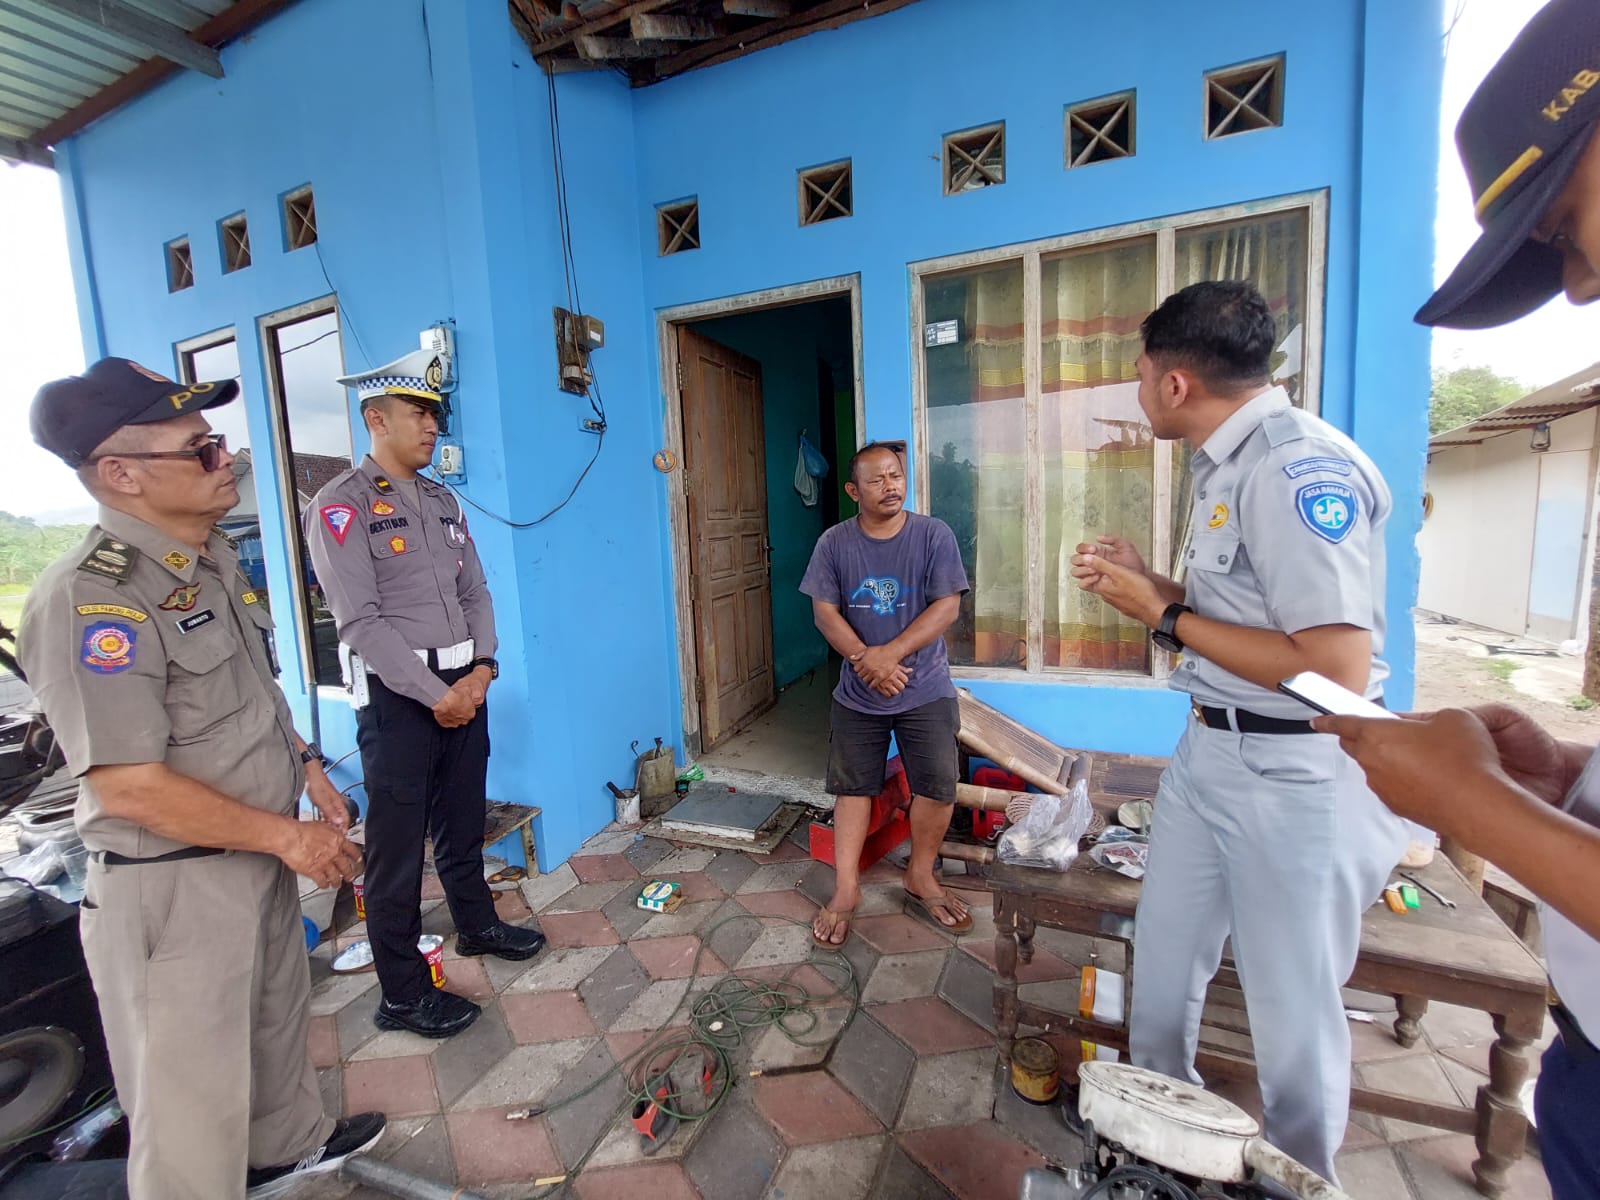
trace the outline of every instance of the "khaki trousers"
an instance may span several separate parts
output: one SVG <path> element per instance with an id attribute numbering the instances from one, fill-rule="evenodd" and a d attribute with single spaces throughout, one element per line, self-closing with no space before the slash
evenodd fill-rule
<path id="1" fill-rule="evenodd" d="M 98 999 L 120 1102 L 130 1116 L 132 1136 L 128 1177 L 130 1200 L 242 1200 L 247 1166 L 263 1167 L 295 1162 L 324 1143 L 332 1131 L 307 1053 L 309 973 L 294 874 L 272 856 L 230 853 L 169 863 L 107 866 L 91 859 L 80 925 L 85 954 Z"/>

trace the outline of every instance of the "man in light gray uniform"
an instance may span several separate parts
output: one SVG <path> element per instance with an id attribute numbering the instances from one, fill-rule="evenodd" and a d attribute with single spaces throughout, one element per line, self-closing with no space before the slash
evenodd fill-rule
<path id="1" fill-rule="evenodd" d="M 1163 777 L 1156 803 L 1149 864 L 1137 916 L 1130 1016 L 1130 1053 L 1136 1064 L 1199 1083 L 1194 1063 L 1203 999 L 1227 938 L 1244 987 L 1269 1140 L 1330 1180 L 1345 1131 L 1350 1084 L 1350 1039 L 1340 989 L 1355 966 L 1363 910 L 1379 896 L 1406 843 L 1405 825 L 1378 802 L 1335 740 L 1312 732 L 1306 707 L 1275 690 L 1279 680 L 1313 670 L 1373 699 L 1381 697 L 1383 679 L 1384 525 L 1392 508 L 1388 488 L 1370 460 L 1342 432 L 1294 406 L 1267 378 L 1276 333 L 1266 302 L 1248 283 L 1201 283 L 1169 297 L 1144 323 L 1145 352 L 1139 359 L 1140 401 L 1156 437 L 1185 440 L 1193 449 L 1195 533 L 1184 557 L 1187 587 L 1149 571 L 1129 542 L 1111 536 L 1078 548 L 1073 570 L 1081 586 L 1151 627 L 1157 646 L 1184 653 L 1171 685 L 1193 696 L 1193 717 Z"/>
<path id="2" fill-rule="evenodd" d="M 375 1020 L 379 1027 L 444 1038 L 464 1030 L 481 1012 L 471 1000 L 433 987 L 418 943 L 424 837 L 431 837 L 436 866 L 457 931 L 458 953 L 529 959 L 544 945 L 543 934 L 499 921 L 482 869 L 489 736 L 486 691 L 498 672 L 493 609 L 484 574 L 460 504 L 448 488 L 418 475 L 429 465 L 440 427 L 442 369 L 438 357 L 421 350 L 370 372 L 340 380 L 356 387 L 373 450 L 359 465 L 326 484 L 305 514 L 306 536 L 317 577 L 336 621 L 357 710 L 358 740 L 367 794 L 365 899 L 369 936 L 383 995 Z"/>

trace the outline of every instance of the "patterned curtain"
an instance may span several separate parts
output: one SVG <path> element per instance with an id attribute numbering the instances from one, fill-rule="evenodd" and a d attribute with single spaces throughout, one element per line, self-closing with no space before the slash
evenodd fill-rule
<path id="1" fill-rule="evenodd" d="M 1278 347 L 1272 358 L 1273 381 L 1283 385 L 1296 405 L 1304 404 L 1304 355 L 1308 254 L 1308 215 L 1303 209 L 1244 222 L 1180 232 L 1176 239 L 1176 287 L 1181 288 L 1205 280 L 1244 280 L 1256 285 L 1274 314 Z M 1173 454 L 1173 502 L 1172 578 L 1182 580 L 1182 566 L 1192 533 L 1192 478 L 1189 448 L 1179 444 Z"/>
<path id="2" fill-rule="evenodd" d="M 1138 327 L 1154 303 L 1156 272 L 1155 244 L 1149 240 L 1046 260 L 1041 268 L 1042 382 L 1039 450 L 1044 482 L 1044 665 L 1139 672 L 1147 668 L 1147 637 L 1144 628 L 1076 586 L 1070 575 L 1070 560 L 1078 543 L 1102 533 L 1121 534 L 1148 553 L 1153 527 L 1154 441 L 1137 402 L 1137 360 L 1142 346 Z"/>

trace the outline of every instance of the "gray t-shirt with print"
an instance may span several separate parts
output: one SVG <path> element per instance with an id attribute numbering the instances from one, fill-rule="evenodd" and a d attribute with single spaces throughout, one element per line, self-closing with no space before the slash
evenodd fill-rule
<path id="1" fill-rule="evenodd" d="M 854 517 L 828 529 L 818 541 L 799 591 L 815 599 L 838 606 L 855 633 L 869 646 L 886 644 L 905 630 L 936 600 L 970 590 L 955 537 L 943 520 L 908 511 L 900 532 L 888 539 L 867 537 Z M 941 637 L 901 661 L 913 671 L 904 692 L 889 698 L 867 686 L 848 663 L 843 664 L 834 697 L 845 706 L 860 712 L 884 714 L 905 712 L 938 699 L 955 697 L 945 643 Z"/>

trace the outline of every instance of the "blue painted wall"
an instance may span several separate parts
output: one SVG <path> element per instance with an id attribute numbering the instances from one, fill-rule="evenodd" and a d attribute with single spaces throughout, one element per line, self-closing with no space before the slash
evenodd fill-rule
<path id="1" fill-rule="evenodd" d="M 560 861 L 612 811 L 602 782 L 631 775 L 630 741 L 683 737 L 666 482 L 650 465 L 670 398 L 659 374 L 656 313 L 671 306 L 837 275 L 860 276 L 867 438 L 910 438 L 912 421 L 909 262 L 1295 192 L 1329 192 L 1323 414 L 1357 436 L 1390 477 L 1399 515 L 1390 527 L 1392 700 L 1404 704 L 1411 691 L 1408 607 L 1415 592 L 1428 344 L 1408 316 L 1428 288 L 1439 66 L 1439 0 L 1384 6 L 1349 0 L 1299 8 L 1220 0 L 1199 13 L 1177 0 L 1146 0 L 1085 14 L 1053 0 L 1019 0 L 1006 27 L 976 23 L 962 0 L 923 3 L 636 92 L 606 72 L 558 78 L 581 305 L 607 322 L 607 345 L 594 358 L 611 428 L 572 503 L 542 525 L 517 529 L 471 514 L 500 617 L 504 671 L 492 694 L 492 794 L 542 806 L 537 835 L 546 867 Z M 456 319 L 469 499 L 518 523 L 532 522 L 564 499 L 597 446 L 577 425 L 588 405 L 557 390 L 550 307 L 569 304 L 558 239 L 546 78 L 511 30 L 502 4 L 439 0 L 304 0 L 223 51 L 224 80 L 180 75 L 70 141 L 60 156 L 86 347 L 171 364 L 173 342 L 228 325 L 237 329 L 253 444 L 271 444 L 256 318 L 337 291 L 347 369 L 381 363 L 413 347 L 418 330 L 445 316 Z M 1153 753 L 1169 750 L 1182 724 L 1183 699 L 1148 687 L 988 683 L 976 692 L 1068 745 Z M 1201 72 L 1281 51 L 1287 55 L 1286 127 L 1207 143 L 1201 139 Z M 1061 166 L 1064 104 L 1138 87 L 1138 156 L 1071 172 Z M 1007 123 L 1007 183 L 975 194 L 941 196 L 938 156 L 943 133 L 1000 119 Z M 795 170 L 847 156 L 854 160 L 854 217 L 798 227 Z M 698 195 L 703 249 L 662 259 L 655 254 L 654 203 Z M 278 196 L 309 180 L 316 190 L 321 251 L 283 252 Z M 254 265 L 221 275 L 215 222 L 241 209 L 251 218 Z M 195 250 L 196 287 L 168 295 L 162 246 L 187 234 Z M 324 745 L 336 755 L 354 745 L 349 707 L 332 696 L 321 702 Z M 268 518 L 263 530 L 273 594 L 287 595 L 287 531 Z M 295 656 L 286 654 L 284 684 L 303 721 L 309 705 Z M 264 514 L 280 505 L 271 473 L 257 472 Z M 1172 31 L 1154 57 L 1146 35 L 1155 24 Z"/>

